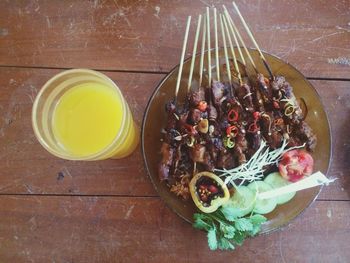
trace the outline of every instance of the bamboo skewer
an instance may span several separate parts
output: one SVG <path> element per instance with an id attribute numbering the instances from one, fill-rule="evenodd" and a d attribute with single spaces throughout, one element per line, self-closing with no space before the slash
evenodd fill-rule
<path id="1" fill-rule="evenodd" d="M 220 16 L 220 22 L 222 35 L 224 48 L 225 59 L 227 71 L 229 82 L 231 85 L 232 83 L 232 81 L 230 68 L 228 56 L 226 41 L 225 33 L 223 23 L 223 17 L 221 13 Z"/>
<path id="2" fill-rule="evenodd" d="M 187 44 L 188 36 L 191 20 L 191 16 L 189 16 L 187 22 L 187 23 L 184 40 L 183 44 L 182 53 L 181 55 L 179 68 L 178 75 L 175 92 L 175 102 L 176 102 L 179 89 L 181 80 L 181 78 L 183 67 L 184 58 Z"/>
<path id="3" fill-rule="evenodd" d="M 238 65 L 236 56 L 234 50 L 232 40 L 229 32 L 227 22 L 227 18 L 226 20 L 224 16 L 223 22 L 225 27 L 225 28 L 228 39 L 231 52 L 232 55 L 235 68 L 235 70 L 236 70 L 240 85 L 242 84 L 242 80 Z"/>
<path id="4" fill-rule="evenodd" d="M 253 43 L 257 49 L 259 53 L 260 57 L 262 60 L 264 64 L 264 65 L 268 71 L 271 78 L 272 79 L 274 79 L 274 75 L 272 73 L 271 69 L 266 60 L 258 45 L 251 32 L 248 26 L 234 1 L 233 3 L 232 3 L 241 21 L 245 28 L 247 33 L 251 39 Z"/>
<path id="5" fill-rule="evenodd" d="M 199 78 L 199 87 L 201 86 L 203 75 L 204 56 L 205 47 L 206 35 L 206 18 L 204 14 L 203 22 L 203 26 L 202 41 L 201 52 L 200 61 Z"/>
<path id="6" fill-rule="evenodd" d="M 215 49 L 216 65 L 217 81 L 220 81 L 220 72 L 219 55 L 218 40 L 218 36 L 217 19 L 217 10 L 218 9 L 214 8 L 214 24 L 215 42 Z"/>
<path id="7" fill-rule="evenodd" d="M 246 66 L 246 62 L 242 52 L 240 48 L 239 48 L 240 46 L 237 39 L 236 34 L 232 27 L 232 25 L 233 24 L 229 23 L 230 29 L 231 29 L 235 44 L 237 48 L 241 58 L 243 65 Z"/>
<path id="8" fill-rule="evenodd" d="M 232 18 L 230 18 L 232 26 L 233 26 L 234 31 L 238 37 L 247 55 L 249 60 L 252 65 L 254 70 L 255 70 L 256 73 L 258 73 L 258 71 L 255 63 L 252 57 L 251 56 L 251 55 L 245 44 L 245 43 L 240 35 L 240 34 L 237 28 L 234 23 L 233 24 Z M 238 43 L 237 42 L 238 46 L 239 50 L 241 49 Z"/>
<path id="9" fill-rule="evenodd" d="M 251 55 L 246 46 L 237 28 L 232 19 L 232 18 L 228 12 L 228 11 L 225 6 L 222 7 L 226 10 L 224 12 L 230 26 L 231 27 L 232 27 L 237 36 L 239 41 L 243 47 L 243 48 L 249 59 L 249 60 L 253 67 L 256 73 L 258 73 L 255 63 L 251 56 Z M 240 53 L 242 56 L 240 45 L 237 41 L 236 43 L 236 47 L 237 46 Z M 244 60 L 244 63 L 242 64 L 246 65 Z"/>
<path id="10" fill-rule="evenodd" d="M 256 65 L 249 51 L 246 46 L 244 41 L 239 32 L 231 17 L 229 17 L 231 24 L 233 27 L 234 31 L 236 34 L 248 57 L 255 71 L 258 72 L 257 69 Z M 240 46 L 239 43 L 238 46 Z"/>
<path id="11" fill-rule="evenodd" d="M 227 22 L 229 25 L 231 31 L 233 35 L 236 46 L 237 46 L 240 57 L 244 66 L 246 66 L 246 62 L 242 52 L 239 48 L 239 44 L 237 40 L 237 38 L 235 32 L 232 27 L 232 24 L 233 22 L 227 10 L 225 5 L 223 5 L 224 10 L 224 14 L 227 20 Z"/>
<path id="12" fill-rule="evenodd" d="M 242 52 L 240 48 L 239 48 L 240 46 L 237 40 L 236 33 L 242 44 L 248 56 L 250 56 L 250 55 L 240 35 L 237 31 L 232 19 L 228 12 L 225 5 L 223 5 L 225 17 L 227 18 L 227 22 L 229 26 L 231 31 L 235 33 L 233 33 L 235 43 L 238 49 L 238 51 L 240 55 L 240 57 L 244 66 L 246 66 L 246 62 Z M 253 61 L 253 65 L 255 68 L 255 65 Z"/>
<path id="13" fill-rule="evenodd" d="M 211 72 L 211 56 L 210 39 L 210 17 L 209 8 L 208 6 L 206 10 L 207 12 L 207 18 L 206 16 L 207 22 L 207 36 L 208 54 L 208 81 L 209 83 L 208 85 L 210 88 L 211 84 L 211 77 L 212 79 Z"/>
<path id="14" fill-rule="evenodd" d="M 198 40 L 200 31 L 201 23 L 202 16 L 200 14 L 198 17 L 198 21 L 195 38 L 194 42 L 194 46 L 193 48 L 191 64 L 190 69 L 189 77 L 188 81 L 187 92 L 190 92 L 191 85 L 193 73 L 196 56 Z"/>

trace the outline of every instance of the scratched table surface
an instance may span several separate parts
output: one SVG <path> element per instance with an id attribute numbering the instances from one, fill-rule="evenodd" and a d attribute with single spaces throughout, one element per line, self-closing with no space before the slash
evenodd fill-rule
<path id="1" fill-rule="evenodd" d="M 350 178 L 350 4 L 349 0 L 238 1 L 238 5 L 251 26 L 262 49 L 278 56 L 294 65 L 308 78 L 318 91 L 329 117 L 333 141 L 332 160 L 328 176 L 338 177 L 337 181 L 323 190 L 315 202 L 288 226 L 271 234 L 247 240 L 244 245 L 231 252 L 211 251 L 207 248 L 205 232 L 195 230 L 167 207 L 153 188 L 144 168 L 140 147 L 127 159 L 83 163 L 61 160 L 47 153 L 38 143 L 31 128 L 31 110 L 34 98 L 45 82 L 55 74 L 69 68 L 92 68 L 105 73 L 120 86 L 133 112 L 136 122 L 140 125 L 148 99 L 158 83 L 179 61 L 187 16 L 202 14 L 207 5 L 230 5 L 230 1 L 193 0 L 163 1 L 105 1 L 101 0 L 89 1 L 33 0 L 23 1 L 1 0 L 0 8 L 0 262 L 221 262 L 225 261 L 248 262 L 350 262 Z M 193 43 L 194 27 L 189 42 Z"/>

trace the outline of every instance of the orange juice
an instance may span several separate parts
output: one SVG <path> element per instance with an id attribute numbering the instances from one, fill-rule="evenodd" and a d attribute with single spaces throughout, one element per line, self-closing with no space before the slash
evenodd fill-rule
<path id="1" fill-rule="evenodd" d="M 83 69 L 76 69 L 63 72 L 57 75 L 47 82 L 39 93 L 34 103 L 32 117 L 34 131 L 40 143 L 51 153 L 62 158 L 72 160 L 100 160 L 110 158 L 122 158 L 132 153 L 139 141 L 138 130 L 134 123 L 130 110 L 126 102 L 119 89 L 111 79 L 104 75 L 95 71 Z"/>
<path id="2" fill-rule="evenodd" d="M 122 109 L 120 100 L 109 87 L 98 83 L 85 83 L 74 87 L 67 91 L 59 100 L 55 108 L 53 115 L 53 132 L 60 145 L 68 151 L 75 155 L 89 155 L 94 154 L 105 148 L 112 143 L 114 138 L 116 137 L 121 125 L 122 115 Z"/>

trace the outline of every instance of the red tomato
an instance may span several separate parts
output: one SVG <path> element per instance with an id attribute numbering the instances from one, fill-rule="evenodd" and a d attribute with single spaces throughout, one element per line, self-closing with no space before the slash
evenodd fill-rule
<path id="1" fill-rule="evenodd" d="M 312 174 L 313 170 L 314 162 L 312 156 L 307 152 L 303 150 L 292 150 L 287 152 L 283 155 L 281 160 L 278 165 L 280 174 L 286 179 L 292 182 L 298 181 L 304 177 Z"/>

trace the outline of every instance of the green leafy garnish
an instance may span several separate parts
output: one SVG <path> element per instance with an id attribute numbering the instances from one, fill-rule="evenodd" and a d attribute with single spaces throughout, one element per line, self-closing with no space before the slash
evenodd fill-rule
<path id="1" fill-rule="evenodd" d="M 216 250 L 218 246 L 218 243 L 216 233 L 216 229 L 214 225 L 214 228 L 209 229 L 207 235 L 208 241 L 208 245 L 211 250 Z"/>
<path id="2" fill-rule="evenodd" d="M 245 218 L 240 218 L 235 221 L 235 228 L 238 230 L 243 232 L 248 231 L 252 231 L 253 229 L 253 225 L 249 219 Z"/>
<path id="3" fill-rule="evenodd" d="M 224 206 L 226 207 L 221 207 L 221 210 L 225 218 L 229 221 L 234 221 L 238 218 L 241 213 L 241 210 L 238 208 L 237 208 L 230 206 Z"/>
<path id="4" fill-rule="evenodd" d="M 267 220 L 264 216 L 257 214 L 252 215 L 249 217 L 238 217 L 239 212 L 237 208 L 225 207 L 226 208 L 221 208 L 214 212 L 209 214 L 199 213 L 195 213 L 193 227 L 207 231 L 208 245 L 211 250 L 221 249 L 222 250 L 233 250 L 236 245 L 242 245 L 245 239 L 250 236 L 254 236 L 261 230 L 261 224 Z"/>

